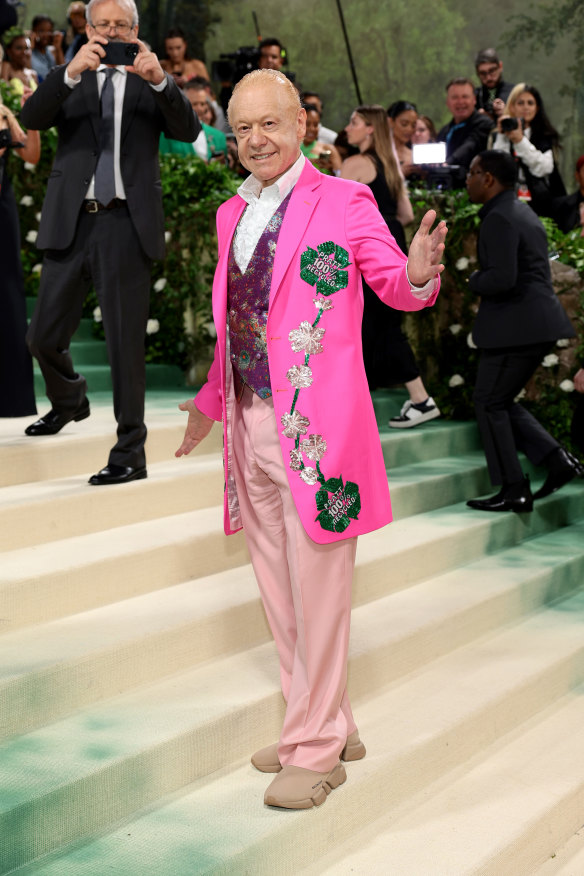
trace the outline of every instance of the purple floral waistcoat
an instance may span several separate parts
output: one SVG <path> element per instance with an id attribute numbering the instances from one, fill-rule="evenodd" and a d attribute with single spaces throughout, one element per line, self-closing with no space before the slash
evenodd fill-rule
<path id="1" fill-rule="evenodd" d="M 262 398 L 266 399 L 272 396 L 267 350 L 266 330 L 273 265 L 277 242 L 281 226 L 290 198 L 290 193 L 269 220 L 257 244 L 246 271 L 242 274 L 234 256 L 234 235 L 230 246 L 228 268 L 228 319 L 231 360 L 237 385 L 238 377 Z"/>

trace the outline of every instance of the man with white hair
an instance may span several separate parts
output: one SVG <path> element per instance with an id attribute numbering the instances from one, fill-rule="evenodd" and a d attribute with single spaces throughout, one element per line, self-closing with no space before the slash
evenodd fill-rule
<path id="1" fill-rule="evenodd" d="M 267 805 L 296 809 L 320 805 L 347 777 L 339 758 L 350 762 L 365 755 L 346 692 L 352 578 L 357 535 L 381 527 L 391 520 L 387 477 L 363 364 L 361 337 L 363 302 L 361 275 L 382 299 L 398 309 L 419 310 L 435 301 L 446 229 L 443 221 L 430 233 L 436 213 L 429 211 L 412 242 L 408 261 L 392 238 L 367 186 L 323 175 L 300 153 L 307 120 L 295 88 L 280 71 L 265 69 L 251 72 L 235 86 L 228 113 L 242 163 L 252 174 L 217 214 L 219 257 L 213 288 L 213 312 L 217 333 L 215 358 L 206 383 L 194 400 L 179 406 L 190 415 L 183 441 L 175 455 L 187 454 L 206 436 L 214 420 L 223 420 L 225 440 L 225 527 L 227 534 L 243 528 L 266 612 L 278 648 L 282 689 L 287 708 L 279 743 L 256 752 L 251 761 L 259 771 L 277 773 L 263 797 Z"/>
<path id="2" fill-rule="evenodd" d="M 56 67 L 22 109 L 21 119 L 26 127 L 41 131 L 56 126 L 59 141 L 42 211 L 37 245 L 45 251 L 38 300 L 28 334 L 29 347 L 41 366 L 52 410 L 25 430 L 29 436 L 56 435 L 68 422 L 84 420 L 90 412 L 85 378 L 75 371 L 69 351 L 71 338 L 79 324 L 84 298 L 93 284 L 100 304 L 112 376 L 117 437 L 106 466 L 88 481 L 93 485 L 119 484 L 146 477 L 144 405 L 145 387 L 144 339 L 148 312 L 152 260 L 164 257 L 164 221 L 158 150 L 161 131 L 174 139 L 193 142 L 201 128 L 179 86 L 162 69 L 157 57 L 138 38 L 138 15 L 134 0 L 92 0 L 87 7 L 87 40 L 67 66 Z M 121 42 L 138 54 L 108 63 L 106 49 L 119 49 Z"/>

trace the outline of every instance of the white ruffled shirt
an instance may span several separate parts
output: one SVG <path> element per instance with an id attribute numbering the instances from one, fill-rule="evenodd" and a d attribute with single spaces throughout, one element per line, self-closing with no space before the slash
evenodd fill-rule
<path id="1" fill-rule="evenodd" d="M 263 182 L 252 175 L 247 178 L 238 189 L 238 193 L 246 202 L 247 206 L 237 227 L 234 240 L 234 258 L 242 274 L 246 271 L 258 242 L 270 219 L 298 181 L 303 170 L 306 159 L 301 153 L 295 163 L 272 185 L 263 187 Z M 436 278 L 433 278 L 421 288 L 410 283 L 412 294 L 421 300 L 426 300 L 434 291 Z"/>

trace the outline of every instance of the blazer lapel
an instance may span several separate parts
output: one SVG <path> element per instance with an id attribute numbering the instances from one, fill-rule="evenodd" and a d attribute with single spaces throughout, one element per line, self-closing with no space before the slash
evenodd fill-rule
<path id="1" fill-rule="evenodd" d="M 97 74 L 93 71 L 87 71 L 82 77 L 79 87 L 82 91 L 85 103 L 89 110 L 90 118 L 95 137 L 97 143 L 99 143 L 100 113 L 100 104 L 97 83 Z"/>
<path id="2" fill-rule="evenodd" d="M 238 222 L 247 204 L 241 197 L 236 196 L 229 204 L 230 210 L 229 214 L 221 217 L 221 226 L 218 230 L 219 236 L 223 244 L 217 265 L 216 277 L 223 283 L 223 287 L 221 301 L 214 294 L 214 317 L 217 325 L 217 320 L 224 320 L 226 314 L 227 284 L 228 280 L 227 276 L 229 253 L 234 232 Z"/>
<path id="3" fill-rule="evenodd" d="M 274 261 L 270 296 L 272 302 L 279 290 L 286 272 L 300 245 L 300 241 L 320 198 L 320 175 L 307 159 L 305 167 L 292 193 L 279 234 Z"/>
<path id="4" fill-rule="evenodd" d="M 137 74 L 126 72 L 126 84 L 124 96 L 122 116 L 121 139 L 122 143 L 128 131 L 137 106 L 140 94 L 145 83 Z"/>

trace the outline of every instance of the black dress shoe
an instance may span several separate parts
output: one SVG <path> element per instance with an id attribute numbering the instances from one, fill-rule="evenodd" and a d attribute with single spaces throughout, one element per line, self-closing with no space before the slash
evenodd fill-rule
<path id="1" fill-rule="evenodd" d="M 25 429 L 25 434 L 30 436 L 51 435 L 57 434 L 66 424 L 72 421 L 80 421 L 90 416 L 90 408 L 89 401 L 86 397 L 77 410 L 71 413 L 66 413 L 51 409 L 47 414 L 36 421 Z"/>
<path id="2" fill-rule="evenodd" d="M 531 491 L 528 478 L 526 476 L 522 481 L 515 484 L 503 486 L 499 493 L 487 499 L 476 499 L 467 501 L 467 506 L 477 510 L 481 510 L 497 512 L 507 511 L 524 512 L 529 512 L 533 510 L 533 498 Z"/>
<path id="3" fill-rule="evenodd" d="M 89 478 L 88 483 L 92 485 L 101 485 L 125 483 L 136 480 L 145 479 L 147 476 L 147 470 L 145 466 L 136 468 L 128 466 L 119 466 L 114 464 L 110 464 Z"/>
<path id="4" fill-rule="evenodd" d="M 553 458 L 550 462 L 550 470 L 543 485 L 534 493 L 533 499 L 540 499 L 548 496 L 555 492 L 575 478 L 584 476 L 584 468 L 577 458 L 563 447 L 559 447 L 553 454 Z"/>

